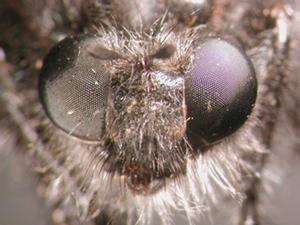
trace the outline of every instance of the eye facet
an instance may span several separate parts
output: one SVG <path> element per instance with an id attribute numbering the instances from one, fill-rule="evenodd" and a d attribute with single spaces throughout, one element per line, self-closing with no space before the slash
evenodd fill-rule
<path id="1" fill-rule="evenodd" d="M 91 57 L 84 49 L 86 45 L 95 42 L 96 37 L 85 35 L 71 36 L 66 38 L 52 49 L 46 57 L 40 74 L 39 89 L 41 101 L 46 112 L 53 123 L 69 134 L 86 140 L 95 141 L 99 140 L 104 131 L 105 118 L 107 102 L 109 90 L 109 73 L 102 60 Z"/>
<path id="2" fill-rule="evenodd" d="M 187 124 L 187 136 L 192 145 L 200 140 L 204 143 L 211 143 L 226 137 L 231 134 L 244 124 L 251 112 L 255 102 L 257 93 L 257 83 L 255 71 L 251 62 L 245 54 L 236 47 L 224 40 L 217 38 L 209 38 L 204 41 L 196 52 L 196 56 L 185 82 L 185 93 L 188 119 Z"/>

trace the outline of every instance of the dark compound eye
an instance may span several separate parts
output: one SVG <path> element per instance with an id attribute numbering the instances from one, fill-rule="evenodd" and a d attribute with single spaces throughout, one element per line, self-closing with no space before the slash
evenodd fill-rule
<path id="1" fill-rule="evenodd" d="M 105 118 L 108 95 L 109 79 L 109 72 L 101 60 L 91 57 L 84 49 L 87 44 L 95 43 L 98 38 L 86 35 L 69 36 L 53 48 L 46 57 L 40 74 L 39 87 L 41 102 L 52 122 L 72 136 L 76 136 L 82 139 L 95 141 L 100 139 L 104 131 Z"/>
<path id="2" fill-rule="evenodd" d="M 193 66 L 187 76 L 185 85 L 186 93 L 187 117 L 188 115 L 187 128 L 187 132 L 188 138 L 192 145 L 198 142 L 207 143 L 211 143 L 226 137 L 234 132 L 246 121 L 250 114 L 255 103 L 257 92 L 257 81 L 253 65 L 246 55 L 233 45 L 224 40 L 217 38 L 211 38 L 204 41 L 199 47 L 197 51 Z"/>

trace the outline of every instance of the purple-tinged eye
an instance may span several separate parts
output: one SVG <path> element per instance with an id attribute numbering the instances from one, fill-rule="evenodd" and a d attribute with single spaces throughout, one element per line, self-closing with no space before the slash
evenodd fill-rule
<path id="1" fill-rule="evenodd" d="M 44 61 L 43 67 L 40 73 L 39 88 L 41 101 L 47 114 L 54 124 L 71 135 L 85 140 L 96 141 L 100 139 L 103 134 L 104 130 L 105 119 L 107 103 L 109 91 L 109 72 L 102 61 L 89 55 L 85 49 L 87 46 L 95 43 L 96 37 L 83 34 L 85 35 L 70 36 L 66 38 L 54 47 L 52 49 L 46 57 Z M 108 51 L 104 51 L 106 55 Z"/>
<path id="2" fill-rule="evenodd" d="M 212 143 L 228 136 L 234 132 L 245 123 L 251 112 L 255 102 L 257 93 L 257 82 L 254 68 L 249 58 L 240 50 L 235 46 L 226 41 L 219 38 L 209 38 L 202 43 L 196 53 L 196 56 L 191 69 L 187 75 L 185 83 L 187 112 L 188 119 L 187 124 L 187 132 L 188 138 L 192 145 L 200 145 L 196 142 L 207 143 Z"/>

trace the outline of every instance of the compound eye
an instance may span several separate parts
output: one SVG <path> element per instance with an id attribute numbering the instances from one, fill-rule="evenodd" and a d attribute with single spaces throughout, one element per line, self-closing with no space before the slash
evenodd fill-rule
<path id="1" fill-rule="evenodd" d="M 39 88 L 40 96 L 42 104 L 47 114 L 54 124 L 71 135 L 85 140 L 96 141 L 100 139 L 104 131 L 105 118 L 109 89 L 109 73 L 107 67 L 105 67 L 103 61 L 90 56 L 85 50 L 85 45 L 97 42 L 95 37 L 91 36 L 85 35 L 70 36 L 66 38 L 53 48 L 46 57 L 40 73 Z"/>
<path id="2" fill-rule="evenodd" d="M 245 123 L 251 112 L 255 102 L 257 93 L 257 83 L 255 71 L 251 62 L 247 56 L 235 46 L 226 41 L 219 38 L 209 38 L 202 43 L 197 51 L 193 66 L 189 72 L 185 80 L 187 114 L 188 118 L 187 125 L 187 135 L 189 140 L 193 145 L 198 142 L 207 143 L 212 143 L 228 136 L 234 132 Z"/>

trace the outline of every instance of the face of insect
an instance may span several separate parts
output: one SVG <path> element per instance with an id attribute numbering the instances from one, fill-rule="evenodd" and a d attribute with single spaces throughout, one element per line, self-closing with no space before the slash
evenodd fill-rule
<path id="1" fill-rule="evenodd" d="M 185 211 L 185 221 L 191 223 L 200 221 L 202 212 L 219 202 L 221 197 L 229 195 L 241 202 L 240 224 L 255 224 L 259 219 L 256 206 L 258 199 L 258 189 L 274 136 L 278 112 L 281 108 L 281 92 L 289 99 L 284 105 L 287 113 L 294 112 L 299 97 L 291 92 L 282 91 L 284 84 L 297 83 L 293 75 L 294 65 L 288 59 L 295 51 L 289 50 L 295 34 L 290 32 L 294 22 L 293 13 L 289 5 L 274 0 L 263 3 L 243 1 L 126 1 L 125 5 L 117 1 L 77 1 L 66 3 L 58 1 L 29 4 L 33 0 L 26 0 L 19 2 L 3 2 L 1 29 L 9 29 L 0 39 L 8 60 L 17 66 L 11 71 L 3 65 L 0 70 L 11 74 L 0 79 L 3 85 L 2 103 L 11 119 L 7 130 L 17 126 L 21 137 L 17 149 L 22 149 L 35 162 L 33 167 L 42 171 L 40 186 L 49 202 L 63 213 L 66 222 L 72 224 L 78 222 L 102 224 L 147 224 L 154 223 L 169 224 L 175 221 L 169 211 Z M 298 114 L 294 113 L 294 127 L 298 133 Z M 24 150 L 24 142 L 30 145 Z M 299 146 L 294 142 L 293 150 Z"/>

